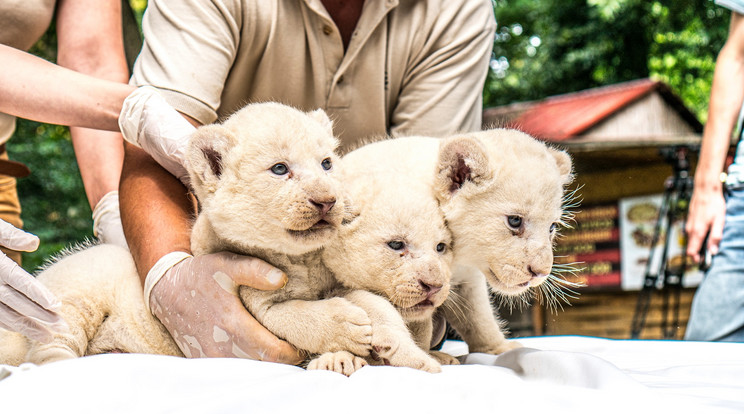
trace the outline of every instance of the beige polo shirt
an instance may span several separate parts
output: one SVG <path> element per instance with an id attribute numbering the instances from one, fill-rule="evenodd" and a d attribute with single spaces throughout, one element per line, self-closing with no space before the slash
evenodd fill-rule
<path id="1" fill-rule="evenodd" d="M 0 43 L 26 51 L 44 34 L 51 22 L 55 9 L 56 0 L 2 0 L 0 4 Z M 11 136 L 15 129 L 15 117 L 0 112 L 0 144 L 6 142 Z"/>
<path id="2" fill-rule="evenodd" d="M 143 22 L 145 42 L 134 69 L 133 84 L 155 86 L 175 108 L 203 123 L 210 123 L 250 102 L 277 101 L 306 110 L 324 108 L 334 120 L 334 129 L 343 142 L 384 134 L 422 134 L 438 136 L 458 131 L 481 129 L 482 92 L 492 48 L 495 23 L 491 0 L 367 0 L 345 54 L 338 29 L 319 0 L 150 0 Z"/>

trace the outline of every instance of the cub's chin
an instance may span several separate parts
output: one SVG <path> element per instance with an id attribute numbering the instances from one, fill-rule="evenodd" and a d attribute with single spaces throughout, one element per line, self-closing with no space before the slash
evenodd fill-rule
<path id="1" fill-rule="evenodd" d="M 304 245 L 314 246 L 314 248 L 319 248 L 336 236 L 338 231 L 337 226 L 324 220 L 322 220 L 305 229 L 284 229 L 292 241 L 292 242 Z"/>
<path id="2" fill-rule="evenodd" d="M 533 284 L 528 280 L 524 282 L 510 283 L 505 282 L 500 278 L 490 269 L 488 269 L 487 276 L 487 280 L 492 289 L 502 294 L 509 295 L 519 295 L 523 293 L 530 288 Z"/>
<path id="3" fill-rule="evenodd" d="M 406 307 L 402 307 L 395 305 L 396 308 L 401 314 L 405 320 L 421 320 L 431 318 L 438 305 L 438 304 L 433 303 L 430 299 L 426 299 L 412 306 Z"/>

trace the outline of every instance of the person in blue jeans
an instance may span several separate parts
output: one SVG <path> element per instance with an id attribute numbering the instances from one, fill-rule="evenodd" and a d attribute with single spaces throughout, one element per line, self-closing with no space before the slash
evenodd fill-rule
<path id="1" fill-rule="evenodd" d="M 713 257 L 710 267 L 695 294 L 685 335 L 685 340 L 744 342 L 744 144 L 738 143 L 734 163 L 729 167 L 727 175 L 722 174 L 728 150 L 744 99 L 744 0 L 716 0 L 716 4 L 731 9 L 731 21 L 727 40 L 717 58 L 709 106 L 708 121 L 705 125 L 700 155 L 694 178 L 694 191 L 691 201 L 686 229 L 688 240 L 687 254 L 696 261 L 700 262 L 700 250 L 708 234 L 706 247 Z"/>

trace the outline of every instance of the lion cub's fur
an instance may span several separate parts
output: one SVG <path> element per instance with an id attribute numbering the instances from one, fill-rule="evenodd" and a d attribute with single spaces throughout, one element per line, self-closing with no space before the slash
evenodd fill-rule
<path id="1" fill-rule="evenodd" d="M 388 184 L 410 186 L 412 192 L 423 182 L 428 186 L 427 191 L 418 191 L 419 197 L 427 197 L 439 204 L 441 215 L 452 233 L 454 256 L 451 294 L 442 308 L 446 318 L 468 344 L 471 352 L 500 353 L 520 345 L 506 340 L 492 309 L 486 281 L 494 292 L 504 295 L 522 295 L 529 289 L 539 286 L 551 277 L 553 258 L 552 248 L 557 226 L 562 221 L 564 188 L 572 179 L 571 158 L 564 152 L 552 148 L 517 130 L 496 129 L 439 139 L 420 137 L 399 138 L 380 141 L 358 148 L 345 156 L 346 174 L 361 176 L 385 174 L 396 179 Z M 370 272 L 357 271 L 356 286 L 386 293 L 391 300 L 395 300 L 394 288 L 386 287 L 374 276 L 383 272 L 377 266 L 391 266 L 384 260 L 366 257 L 372 263 Z M 409 217 L 415 222 L 440 219 L 423 213 Z M 419 343 L 428 344 L 426 340 L 419 338 Z"/>
<path id="2" fill-rule="evenodd" d="M 320 110 L 306 113 L 278 104 L 255 104 L 246 107 L 221 124 L 199 128 L 191 137 L 187 154 L 191 181 L 200 204 L 200 211 L 192 233 L 192 249 L 195 255 L 226 251 L 259 257 L 282 269 L 288 275 L 288 283 L 282 290 L 267 292 L 241 286 L 239 293 L 245 305 L 260 322 L 277 335 L 309 353 L 337 353 L 336 357 L 316 359 L 314 366 L 346 373 L 350 365 L 354 370 L 365 363 L 357 356 L 368 356 L 371 350 L 393 365 L 408 366 L 434 372 L 440 371 L 439 364 L 415 345 L 400 316 L 387 301 L 369 292 L 341 289 L 330 270 L 322 263 L 320 249 L 335 237 L 342 221 L 354 219 L 334 170 L 336 141 L 327 115 Z M 101 245 L 64 257 L 37 276 L 62 300 L 62 315 L 71 327 L 70 332 L 57 334 L 50 345 L 27 340 L 19 334 L 5 331 L 0 336 L 0 363 L 34 362 L 38 364 L 85 355 L 114 351 L 182 355 L 176 344 L 161 324 L 145 308 L 139 279 L 130 254 L 116 246 Z"/>
<path id="3" fill-rule="evenodd" d="M 453 259 L 451 234 L 447 228 L 436 199 L 431 196 L 431 184 L 422 180 L 412 180 L 407 176 L 394 171 L 377 171 L 373 174 L 369 174 L 353 162 L 344 162 L 344 180 L 347 190 L 359 207 L 360 213 L 357 219 L 341 227 L 339 237 L 332 241 L 323 251 L 323 259 L 334 272 L 341 283 L 350 288 L 366 290 L 380 294 L 393 304 L 407 323 L 417 344 L 428 351 L 432 335 L 432 314 L 446 299 L 450 290 L 451 268 Z M 432 355 L 441 362 L 451 364 L 456 363 L 455 359 L 448 355 L 436 352 Z"/>
<path id="4" fill-rule="evenodd" d="M 223 124 L 203 127 L 192 137 L 189 155 L 190 175 L 202 209 L 193 229 L 192 250 L 196 255 L 226 250 L 261 258 L 283 270 L 289 277 L 285 288 L 275 291 L 263 291 L 244 286 L 240 288 L 240 297 L 253 316 L 270 331 L 301 349 L 316 355 L 341 351 L 346 355 L 367 356 L 372 351 L 392 365 L 402 365 L 434 372 L 440 371 L 438 364 L 419 349 L 409 335 L 401 318 L 385 300 L 365 291 L 342 290 L 334 275 L 321 260 L 321 248 L 334 239 L 343 220 L 355 220 L 356 215 L 346 203 L 344 192 L 332 165 L 338 163 L 334 154 L 337 142 L 332 133 L 331 122 L 322 110 L 310 114 L 322 122 L 311 123 L 302 118 L 272 111 L 268 113 L 238 113 Z M 272 127 L 266 131 L 253 127 L 255 118 Z M 326 360 L 322 359 L 311 364 L 312 368 L 336 369 L 322 364 Z M 271 172 L 276 165 L 282 165 L 281 174 Z M 359 361 L 351 360 L 346 364 L 359 365 Z"/>

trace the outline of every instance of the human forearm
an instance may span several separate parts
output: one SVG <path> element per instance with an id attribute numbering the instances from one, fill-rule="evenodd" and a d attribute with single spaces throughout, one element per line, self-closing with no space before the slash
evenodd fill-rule
<path id="1" fill-rule="evenodd" d="M 726 156 L 731 142 L 731 137 L 744 97 L 744 17 L 733 12 L 728 40 L 717 58 L 709 106 L 709 118 L 704 130 L 702 145 L 694 179 L 694 191 L 690 204 L 688 217 L 685 228 L 688 237 L 687 254 L 697 262 L 700 258 L 701 249 L 707 234 L 707 249 L 712 255 L 717 253 L 725 222 L 725 206 L 720 175 L 723 170 Z"/>
<path id="2" fill-rule="evenodd" d="M 121 5 L 120 0 L 58 0 L 56 14 L 58 42 L 58 63 L 62 66 L 97 78 L 126 83 L 129 75 L 124 49 L 122 32 Z M 76 156 L 88 199 L 92 209 L 104 195 L 118 188 L 123 155 L 123 138 L 117 133 L 77 127 L 73 127 L 71 133 Z"/>
<path id="3" fill-rule="evenodd" d="M 14 63 L 0 66 L 0 112 L 38 121 L 64 125 L 81 126 L 118 132 L 118 118 L 123 100 L 136 88 L 129 85 L 95 78 L 66 69 L 27 53 L 4 45 L 0 45 L 0 61 Z"/>
<path id="4" fill-rule="evenodd" d="M 695 175 L 695 188 L 704 191 L 719 191 L 721 184 L 719 177 L 723 170 L 725 159 L 730 143 L 731 135 L 737 121 L 740 109 L 744 100 L 744 40 L 739 40 L 744 37 L 744 17 L 736 13 L 732 13 L 729 39 L 719 54 L 716 63 L 709 106 L 708 119 L 704 131 L 700 156 Z"/>
<path id="5" fill-rule="evenodd" d="M 195 211 L 193 201 L 182 184 L 159 165 L 142 150 L 129 144 L 125 144 L 125 159 L 120 186 L 120 205 L 122 213 L 122 225 L 143 284 L 148 272 L 157 261 L 166 254 L 176 251 L 190 252 L 190 231 L 191 221 Z"/>

